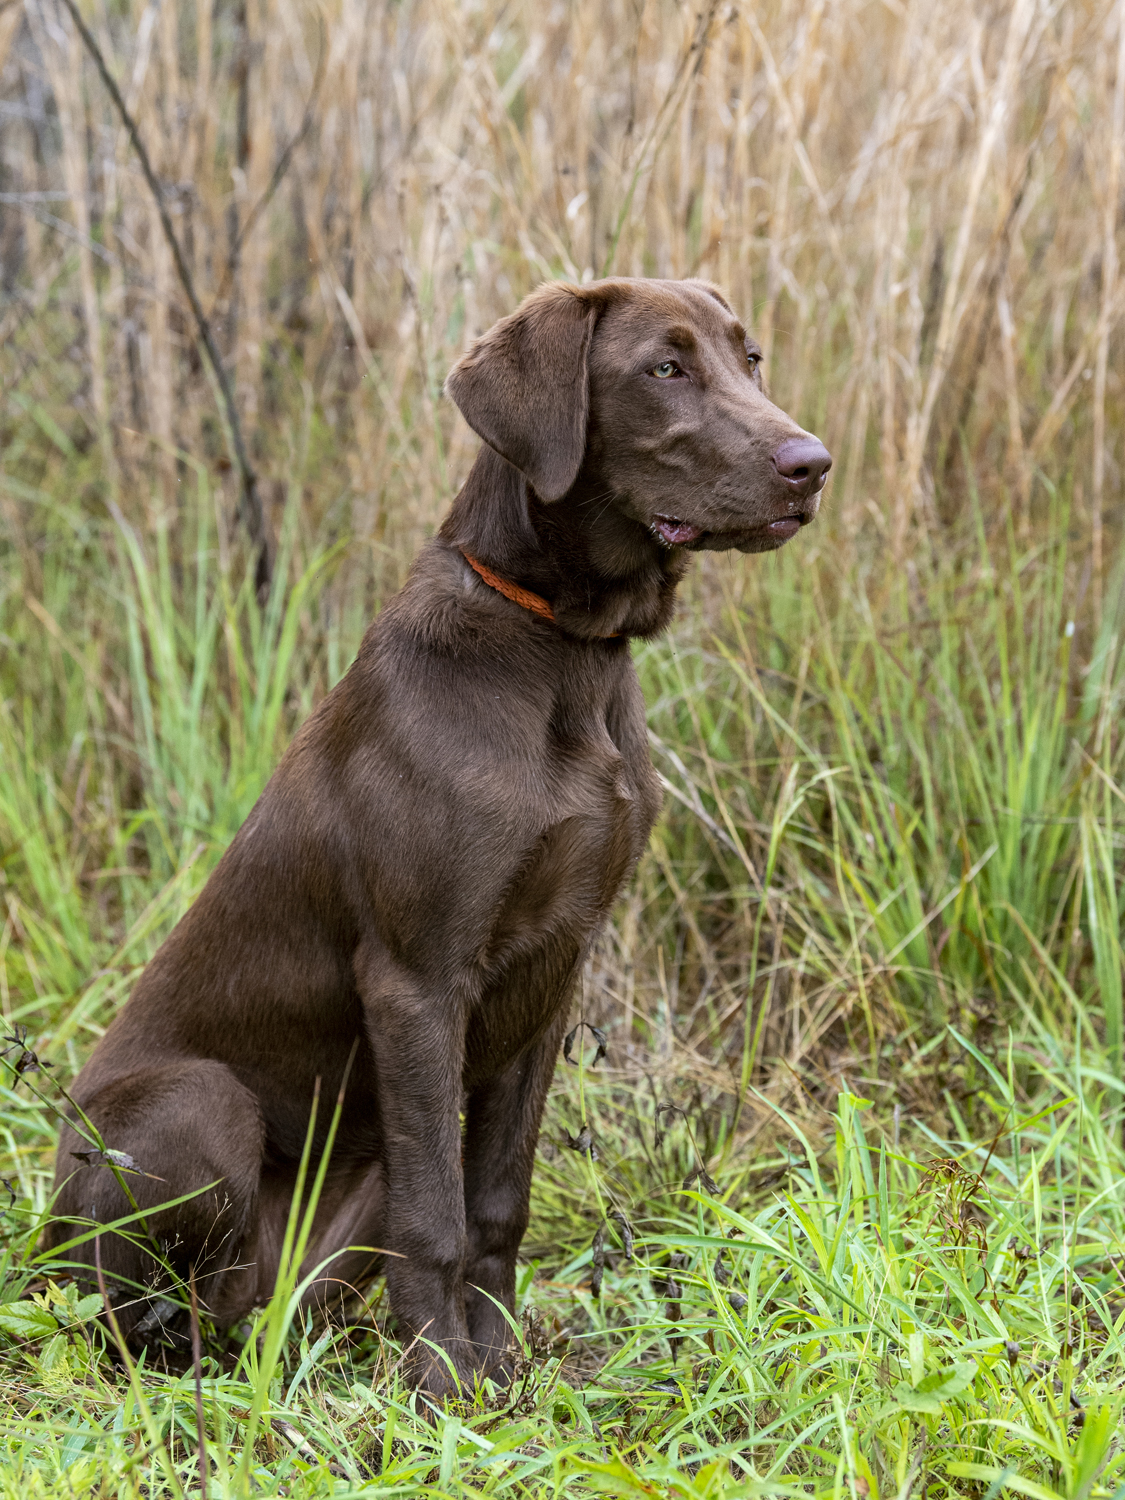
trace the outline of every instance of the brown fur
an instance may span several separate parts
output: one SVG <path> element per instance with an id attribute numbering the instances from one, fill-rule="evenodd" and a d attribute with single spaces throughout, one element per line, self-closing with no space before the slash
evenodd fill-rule
<path id="1" fill-rule="evenodd" d="M 370 1272 L 372 1245 L 399 1253 L 384 1263 L 400 1332 L 437 1343 L 462 1377 L 497 1364 L 508 1330 L 491 1297 L 510 1309 L 540 1119 L 580 964 L 644 846 L 661 798 L 647 752 L 644 708 L 626 637 L 654 635 L 668 623 L 690 549 L 667 543 L 659 528 L 687 526 L 691 547 L 767 551 L 786 539 L 768 526 L 815 515 L 828 454 L 763 395 L 754 350 L 721 294 L 705 283 L 613 280 L 584 287 L 545 285 L 477 342 L 449 376 L 448 390 L 485 443 L 439 535 L 423 549 L 404 588 L 369 629 L 351 669 L 305 724 L 194 905 L 168 938 L 79 1076 L 73 1093 L 108 1144 L 160 1178 L 129 1177 L 142 1209 L 219 1180 L 208 1192 L 148 1220 L 178 1274 L 190 1266 L 217 1321 L 231 1325 L 269 1296 L 317 1079 L 321 1086 L 318 1145 L 351 1057 L 338 1135 L 306 1265 L 333 1258 L 310 1297 Z M 66 1124 L 59 1147 L 57 1212 L 62 1219 L 110 1221 L 130 1211 L 110 1168 L 74 1162 L 86 1143 Z M 152 1286 L 155 1263 L 142 1244 L 106 1234 L 100 1256 L 113 1284 Z M 480 581 L 462 552 L 552 603 L 556 624 L 540 619 Z M 419 1342 L 410 1376 L 436 1393 L 451 1387 L 446 1366 Z M 119 1310 L 127 1335 L 144 1335 L 144 1301 Z M 822 454 L 807 472 L 778 454 Z"/>

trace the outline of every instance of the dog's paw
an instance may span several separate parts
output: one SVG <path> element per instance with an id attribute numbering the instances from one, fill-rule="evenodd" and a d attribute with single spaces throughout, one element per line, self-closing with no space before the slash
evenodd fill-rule
<path id="1" fill-rule="evenodd" d="M 155 1352 L 160 1349 L 181 1351 L 187 1348 L 190 1342 L 189 1319 L 186 1309 L 164 1297 L 156 1297 L 149 1305 L 148 1309 L 130 1331 L 127 1342 L 138 1353 L 145 1349 Z"/>
<path id="2" fill-rule="evenodd" d="M 476 1373 L 471 1361 L 455 1361 L 434 1350 L 426 1349 L 415 1353 L 406 1363 L 403 1371 L 406 1384 L 417 1389 L 420 1395 L 431 1402 L 443 1404 L 452 1401 L 471 1401 L 475 1386 Z"/>

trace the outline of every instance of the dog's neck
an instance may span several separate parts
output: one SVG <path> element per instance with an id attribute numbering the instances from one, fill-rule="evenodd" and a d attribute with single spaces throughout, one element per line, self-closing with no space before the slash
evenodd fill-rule
<path id="1" fill-rule="evenodd" d="M 682 549 L 665 547 L 645 526 L 625 515 L 594 471 L 585 466 L 572 489 L 560 500 L 549 504 L 541 501 L 518 470 L 485 444 L 439 533 L 443 541 L 477 558 L 497 574 L 549 601 L 557 624 L 565 633 L 582 638 L 602 638 L 620 635 L 652 636 L 667 626 L 673 615 L 675 590 L 686 570 L 689 555 Z"/>

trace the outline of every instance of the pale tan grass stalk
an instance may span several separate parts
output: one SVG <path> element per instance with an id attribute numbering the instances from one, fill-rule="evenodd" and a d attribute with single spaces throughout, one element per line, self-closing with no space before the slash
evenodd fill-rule
<path id="1" fill-rule="evenodd" d="M 902 504 L 899 483 L 899 461 L 897 396 L 899 380 L 899 365 L 896 346 L 897 312 L 894 282 L 896 268 L 902 265 L 905 237 L 908 230 L 904 181 L 900 176 L 889 184 L 878 222 L 886 237 L 880 247 L 879 275 L 874 301 L 881 323 L 880 354 L 881 436 L 880 447 L 884 500 L 894 504 L 896 517 Z"/>
<path id="2" fill-rule="evenodd" d="M 266 334 L 265 315 L 266 281 L 268 273 L 268 226 L 260 216 L 251 223 L 250 216 L 267 189 L 272 172 L 274 148 L 273 122 L 277 105 L 277 55 L 281 32 L 270 0 L 245 0 L 249 57 L 247 86 L 250 96 L 245 164 L 240 182 L 239 304 L 240 310 L 236 363 L 239 403 L 249 429 L 253 429 L 260 415 L 263 342 Z"/>
<path id="3" fill-rule="evenodd" d="M 853 267 L 846 253 L 830 208 L 804 143 L 800 137 L 796 112 L 804 113 L 807 103 L 803 95 L 804 73 L 798 75 L 796 104 L 792 103 L 780 76 L 767 39 L 752 9 L 747 7 L 742 12 L 763 57 L 768 81 L 796 163 L 815 203 L 821 226 L 830 248 L 839 274 L 838 290 L 842 295 L 853 345 L 860 344 L 860 332 L 852 288 Z M 823 5 L 813 10 L 809 20 L 810 30 L 814 33 L 805 41 L 811 55 L 815 48 L 815 33 L 823 16 Z"/>
<path id="4" fill-rule="evenodd" d="M 360 0 L 344 0 L 340 24 L 348 39 L 349 64 L 345 76 L 346 97 L 345 106 L 353 124 L 347 135 L 347 152 L 343 162 L 352 280 L 352 297 L 359 306 L 366 306 L 366 276 L 367 264 L 361 241 L 362 223 L 363 170 L 359 152 L 360 72 L 364 55 L 364 37 L 367 21 L 367 6 Z M 277 91 L 277 76 L 271 79 L 271 90 Z"/>
<path id="5" fill-rule="evenodd" d="M 1004 284 L 998 293 L 997 308 L 1002 344 L 1009 430 L 1008 455 L 1010 466 L 1014 471 L 1019 504 L 1016 519 L 1016 532 L 1022 543 L 1026 544 L 1030 535 L 1030 481 L 1025 444 L 1023 438 L 1016 356 L 1016 332 L 1011 310 L 1008 285 Z"/>
<path id="6" fill-rule="evenodd" d="M 146 377 L 146 395 L 151 432 L 160 445 L 155 452 L 167 500 L 170 480 L 169 450 L 175 441 L 174 425 L 175 385 L 171 331 L 169 325 L 169 309 L 174 293 L 173 267 L 156 208 L 148 206 L 148 250 L 152 289 L 144 312 L 148 338 L 142 363 Z"/>
<path id="7" fill-rule="evenodd" d="M 658 159 L 669 134 L 692 92 L 698 74 L 705 60 L 719 6 L 719 0 L 709 0 L 698 13 L 679 58 L 669 86 L 623 176 L 624 198 L 611 234 L 609 250 L 600 274 L 611 274 L 615 266 L 617 246 L 624 231 L 629 209 L 635 204 L 638 221 L 643 221 L 645 200 L 651 186 L 651 179 Z"/>
<path id="8" fill-rule="evenodd" d="M 1102 335 L 1103 327 L 1107 340 L 1125 310 L 1125 297 L 1122 287 L 1118 284 L 1113 300 L 1102 312 L 1097 322 L 1088 327 L 1075 355 L 1062 380 L 1055 389 L 1048 407 L 1042 416 L 1028 445 L 1029 457 L 1034 461 L 1041 457 L 1054 439 L 1072 404 L 1080 378 L 1084 375 L 1092 352 Z"/>
<path id="9" fill-rule="evenodd" d="M 170 314 L 178 295 L 172 260 L 157 208 L 149 196 L 145 204 L 148 255 L 152 289 L 144 312 L 148 339 L 146 350 L 146 391 L 152 435 L 157 439 L 152 452 L 165 505 L 171 500 L 174 485 L 171 451 L 177 440 L 175 417 L 178 349 L 174 348 Z M 139 82 L 135 117 L 162 180 L 174 194 L 184 156 L 179 138 L 180 88 L 175 7 L 164 5 L 159 9 L 154 30 L 154 59 Z"/>
<path id="10" fill-rule="evenodd" d="M 160 376 L 154 377 L 152 297 L 169 295 L 168 267 L 159 263 L 160 249 L 149 240 L 153 230 L 160 236 L 160 225 L 150 198 L 129 159 L 130 145 L 126 129 L 116 117 L 106 122 L 103 115 L 102 129 L 111 143 L 102 172 L 107 243 L 119 252 L 110 277 L 110 295 L 117 310 L 116 366 L 121 386 L 132 394 L 133 379 L 127 379 L 130 339 L 140 371 L 140 410 L 134 414 L 131 398 L 124 422 L 130 429 L 137 420 L 165 443 L 171 441 L 171 396 L 166 385 L 159 391 Z M 136 6 L 131 67 L 115 57 L 111 33 L 104 26 L 99 30 L 103 51 L 121 82 L 126 106 L 135 117 L 149 80 L 159 17 L 157 9 L 148 3 Z M 137 268 L 136 252 L 141 251 L 144 285 L 129 287 L 126 269 L 130 262 Z M 132 454 L 146 473 L 152 456 L 152 444 L 132 445 Z M 139 520 L 147 495 L 135 505 L 136 495 L 125 500 L 129 513 Z M 130 445 L 124 446 L 123 455 L 130 455 Z"/>
<path id="11" fill-rule="evenodd" d="M 147 82 L 159 17 L 159 9 L 148 3 L 141 3 L 136 21 L 135 48 L 128 83 L 122 90 L 126 106 L 130 113 L 135 116 L 140 104 L 141 96 Z M 123 140 L 125 134 L 124 127 L 118 122 L 118 129 Z"/>
<path id="12" fill-rule="evenodd" d="M 82 91 L 83 72 L 80 42 L 68 20 L 37 0 L 26 10 L 48 71 L 59 112 L 63 174 L 79 236 L 78 269 L 90 364 L 90 402 L 108 473 L 112 476 L 115 466 L 110 432 L 102 322 L 90 243 L 90 220 L 85 147 L 85 109 Z"/>
<path id="13" fill-rule="evenodd" d="M 101 222 L 102 240 L 111 257 L 106 273 L 106 285 L 102 295 L 102 311 L 105 327 L 108 379 L 123 392 L 127 387 L 127 311 L 129 298 L 126 277 L 127 252 L 118 233 L 122 212 L 122 175 L 116 149 L 117 133 L 106 129 L 99 109 L 92 107 L 90 111 L 92 129 L 95 133 L 94 166 L 99 172 L 103 203 Z M 120 426 L 123 417 L 131 430 L 135 425 L 130 394 L 128 402 L 118 399 L 112 419 Z M 114 58 L 112 39 L 106 25 L 98 24 L 96 29 L 97 40 L 105 57 Z M 128 470 L 128 463 L 118 443 L 114 449 L 116 463 Z M 123 490 L 119 499 L 129 504 Z"/>
<path id="14" fill-rule="evenodd" d="M 163 163 L 164 171 L 171 181 L 177 181 L 187 160 L 188 138 L 179 132 L 181 95 L 180 65 L 177 32 L 177 7 L 161 5 L 158 15 L 157 34 L 160 69 L 160 90 L 159 109 L 162 120 L 163 143 L 166 156 Z"/>
<path id="15" fill-rule="evenodd" d="M 195 0 L 195 30 L 196 64 L 193 104 L 191 176 L 200 200 L 204 199 L 202 188 L 204 174 L 209 171 L 213 155 L 212 120 L 210 101 L 212 82 L 212 7 L 207 0 Z"/>
<path id="16" fill-rule="evenodd" d="M 980 134 L 951 259 L 932 360 L 920 409 L 913 415 L 906 437 L 903 480 L 905 504 L 920 497 L 923 455 L 939 391 L 946 376 L 956 337 L 983 267 L 979 259 L 964 281 L 977 211 L 990 161 L 1007 114 L 1011 111 L 1020 62 L 1034 10 L 1033 0 L 1016 0 L 1010 13 L 1003 55 L 994 82 L 980 105 L 988 108 L 984 127 Z M 893 544 L 896 557 L 902 553 L 908 517 L 904 504 L 898 514 Z"/>
<path id="17" fill-rule="evenodd" d="M 704 138 L 701 180 L 697 186 L 699 197 L 699 239 L 696 254 L 689 269 L 697 275 L 716 275 L 725 215 L 721 204 L 729 187 L 724 173 L 727 130 L 723 115 L 729 116 L 725 98 L 727 78 L 730 70 L 731 26 L 721 26 L 705 61 L 699 92 L 699 105 L 704 118 Z M 690 152 L 686 173 L 689 184 L 692 178 Z"/>
<path id="18" fill-rule="evenodd" d="M 14 4 L 0 12 L 0 74 L 2 74 L 11 49 L 15 42 L 23 17 L 22 7 Z"/>
<path id="19" fill-rule="evenodd" d="M 1117 50 L 1112 112 L 1110 118 L 1103 183 L 1101 304 L 1098 323 L 1094 373 L 1093 413 L 1093 467 L 1091 497 L 1091 527 L 1095 619 L 1100 625 L 1103 575 L 1103 515 L 1106 457 L 1106 390 L 1112 310 L 1117 292 L 1118 272 L 1117 228 L 1125 131 L 1125 0 L 1117 0 L 1114 10 Z M 1110 30 L 1107 25 L 1104 55 L 1111 55 Z"/>

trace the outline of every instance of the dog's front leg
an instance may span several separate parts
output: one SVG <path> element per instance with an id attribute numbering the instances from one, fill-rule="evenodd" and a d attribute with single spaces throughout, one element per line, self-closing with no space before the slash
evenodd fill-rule
<path id="1" fill-rule="evenodd" d="M 568 1017 L 562 1010 L 543 1036 L 497 1076 L 473 1090 L 467 1099 L 464 1168 L 468 1244 L 465 1274 L 465 1296 L 469 1331 L 485 1373 L 501 1379 L 508 1374 L 504 1351 L 513 1344 L 510 1326 L 496 1302 L 513 1314 L 515 1307 L 515 1272 L 518 1250 L 528 1224 L 531 1181 L 542 1112 Z"/>
<path id="2" fill-rule="evenodd" d="M 465 1026 L 456 1004 L 400 974 L 389 980 L 384 972 L 363 988 L 367 1027 L 376 1066 L 382 1154 L 386 1173 L 385 1248 L 393 1252 L 385 1262 L 388 1287 L 403 1346 L 411 1346 L 405 1367 L 408 1380 L 438 1397 L 455 1391 L 458 1378 L 471 1384 L 476 1361 L 467 1328 L 464 1301 L 466 1245 L 460 1116 Z M 453 1363 L 456 1379 L 447 1362 L 427 1344 L 437 1345 Z"/>

